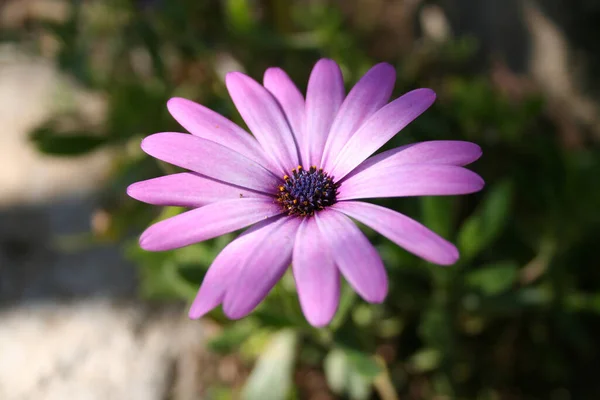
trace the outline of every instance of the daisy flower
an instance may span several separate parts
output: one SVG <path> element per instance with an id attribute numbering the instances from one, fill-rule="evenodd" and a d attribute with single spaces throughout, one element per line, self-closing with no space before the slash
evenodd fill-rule
<path id="1" fill-rule="evenodd" d="M 359 221 L 408 251 L 430 262 L 442 265 L 454 264 L 459 256 L 456 247 L 421 224 L 398 212 L 359 200 L 372 198 L 466 194 L 481 190 L 485 182 L 476 174 L 462 167 L 480 158 L 481 150 L 476 144 L 459 141 L 428 141 L 400 147 L 370 157 L 398 132 L 425 111 L 435 100 L 435 93 L 429 89 L 414 90 L 388 103 L 395 81 L 395 69 L 384 62 L 369 70 L 346 96 L 340 68 L 333 60 L 321 59 L 314 67 L 310 75 L 305 98 L 283 70 L 269 67 L 261 84 L 239 72 L 228 73 L 225 80 L 230 96 L 253 136 L 226 118 L 196 103 L 180 98 L 170 99 L 167 106 L 172 116 L 191 134 L 167 132 L 150 135 L 142 141 L 141 148 L 150 156 L 190 171 L 134 183 L 128 189 L 128 194 L 139 201 L 162 206 L 180 206 L 192 209 L 152 225 L 141 235 L 140 246 L 147 251 L 164 251 L 189 245 L 251 226 L 221 251 L 210 267 L 188 314 L 195 320 L 221 304 L 230 319 L 239 319 L 249 314 L 265 297 L 291 264 L 302 310 L 309 323 L 315 326 L 326 326 L 335 314 L 339 300 L 341 275 L 366 302 L 379 303 L 386 297 L 388 286 L 386 271 L 378 252 L 352 220 Z"/>

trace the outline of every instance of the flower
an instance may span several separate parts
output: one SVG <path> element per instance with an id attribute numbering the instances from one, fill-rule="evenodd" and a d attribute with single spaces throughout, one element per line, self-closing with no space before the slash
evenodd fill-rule
<path id="1" fill-rule="evenodd" d="M 395 69 L 384 62 L 369 70 L 345 97 L 341 71 L 333 60 L 319 60 L 311 73 L 305 98 L 283 70 L 271 67 L 265 72 L 263 86 L 240 72 L 231 72 L 226 77 L 226 86 L 240 114 L 254 136 L 220 115 L 196 103 L 175 97 L 167 103 L 170 113 L 190 134 L 166 132 L 148 136 L 142 141 L 141 148 L 155 158 L 191 171 L 169 175 L 135 183 L 127 189 L 131 197 L 150 204 L 187 207 L 191 210 L 152 225 L 140 236 L 141 247 L 152 252 L 178 248 L 251 226 L 222 250 L 210 267 L 189 312 L 191 318 L 199 318 L 220 304 L 230 319 L 245 317 L 261 302 L 291 264 L 303 313 L 313 326 L 324 326 L 330 322 L 338 307 L 341 275 L 364 300 L 373 303 L 383 302 L 388 290 L 387 274 L 378 252 L 350 218 L 365 224 L 408 251 L 428 261 L 442 265 L 454 264 L 459 256 L 456 247 L 411 218 L 387 208 L 357 200 L 365 198 L 465 194 L 481 190 L 485 182 L 476 174 L 462 167 L 480 158 L 481 150 L 476 144 L 459 141 L 429 141 L 399 147 L 368 158 L 397 133 L 427 109 L 435 101 L 435 93 L 429 89 L 414 90 L 388 103 L 395 81 Z"/>

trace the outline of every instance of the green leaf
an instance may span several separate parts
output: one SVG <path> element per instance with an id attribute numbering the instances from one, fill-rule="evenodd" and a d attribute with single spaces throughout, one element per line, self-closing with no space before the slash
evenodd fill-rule
<path id="1" fill-rule="evenodd" d="M 518 274 L 518 264 L 512 261 L 505 261 L 492 264 L 489 264 L 467 274 L 466 279 L 467 284 L 472 287 L 478 289 L 483 293 L 487 295 L 495 295 L 503 292 L 509 289 L 513 284 Z"/>
<path id="2" fill-rule="evenodd" d="M 225 5 L 226 15 L 231 27 L 238 32 L 246 32 L 250 31 L 254 24 L 250 5 L 248 0 L 226 0 Z"/>
<path id="3" fill-rule="evenodd" d="M 333 333 L 333 341 L 340 347 L 348 349 L 354 349 L 358 351 L 365 348 L 367 345 L 368 338 L 365 337 L 365 329 L 362 330 L 357 327 L 350 318 L 346 318 L 345 322 Z"/>
<path id="4" fill-rule="evenodd" d="M 212 385 L 207 388 L 207 392 L 205 398 L 216 400 L 231 400 L 235 399 L 232 388 L 219 385 Z"/>
<path id="5" fill-rule="evenodd" d="M 463 259 L 472 259 L 487 246 L 491 244 L 502 232 L 506 224 L 511 207 L 513 192 L 512 184 L 508 181 L 504 181 L 493 186 L 474 213 L 465 221 L 460 230 L 458 237 L 458 243 Z"/>
<path id="6" fill-rule="evenodd" d="M 352 365 L 354 370 L 359 374 L 368 380 L 372 381 L 374 379 L 382 372 L 382 369 L 378 362 L 374 358 L 374 357 L 366 353 L 354 350 L 346 349 L 345 351 L 347 356 L 348 362 Z"/>
<path id="7" fill-rule="evenodd" d="M 442 357 L 439 350 L 431 348 L 426 348 L 414 353 L 409 362 L 412 367 L 416 372 L 420 373 L 424 373 L 432 371 L 436 369 L 440 364 Z"/>
<path id="8" fill-rule="evenodd" d="M 363 400 L 369 398 L 372 390 L 372 383 L 376 376 L 380 374 L 382 370 L 374 358 L 362 353 L 340 348 L 333 348 L 327 355 L 324 361 L 324 369 L 327 381 L 330 388 L 334 393 L 341 396 L 347 394 L 352 400 Z"/>
<path id="9" fill-rule="evenodd" d="M 230 240 L 230 235 L 225 235 L 215 239 L 209 240 L 179 249 L 174 253 L 176 261 L 178 265 L 178 271 L 181 277 L 191 285 L 196 286 L 200 286 L 209 267 L 218 254 Z"/>
<path id="10" fill-rule="evenodd" d="M 267 307 L 263 307 L 253 312 L 253 317 L 260 321 L 261 325 L 268 327 L 275 328 L 281 328 L 294 326 L 294 319 L 289 315 L 279 310 L 271 309 Z"/>
<path id="11" fill-rule="evenodd" d="M 454 215 L 453 210 L 456 200 L 454 197 L 446 197 L 439 196 L 435 197 L 421 197 L 421 206 L 424 225 L 443 237 L 450 237 L 452 231 L 453 217 Z"/>
<path id="12" fill-rule="evenodd" d="M 332 349 L 327 355 L 324 361 L 324 370 L 329 388 L 336 394 L 341 395 L 346 391 L 350 366 L 347 362 L 345 353 L 340 349 Z"/>
<path id="13" fill-rule="evenodd" d="M 351 400 L 362 400 L 370 398 L 372 390 L 372 386 L 370 382 L 367 382 L 367 380 L 351 371 L 350 378 L 348 385 L 348 394 Z"/>
<path id="14" fill-rule="evenodd" d="M 141 277 L 140 294 L 146 298 L 177 299 L 194 297 L 197 287 L 190 284 L 182 278 L 179 272 L 177 263 L 174 256 L 176 252 L 170 251 L 155 253 L 146 251 L 140 248 L 137 240 L 130 243 L 126 246 L 126 254 L 127 258 L 137 263 L 141 266 L 139 270 Z"/>
<path id="15" fill-rule="evenodd" d="M 443 303 L 439 304 L 435 303 L 431 305 L 423 312 L 420 324 L 418 329 L 419 335 L 427 346 L 438 349 L 445 349 L 452 350 L 453 342 L 453 323 L 452 318 L 448 313 L 446 308 Z"/>
<path id="16" fill-rule="evenodd" d="M 181 278 L 185 281 L 191 285 L 195 285 L 199 286 L 203 281 L 207 271 L 206 269 L 200 267 L 198 263 L 190 263 L 184 262 L 182 263 L 178 262 L 177 264 L 178 272 Z"/>
<path id="17" fill-rule="evenodd" d="M 246 341 L 252 335 L 255 333 L 256 327 L 250 320 L 246 320 L 234 323 L 224 329 L 219 336 L 208 341 L 207 346 L 212 351 L 223 354 L 228 354 L 238 350 L 242 343 Z"/>
<path id="18" fill-rule="evenodd" d="M 341 291 L 340 300 L 337 312 L 332 321 L 329 327 L 334 331 L 340 328 L 350 313 L 355 302 L 357 297 L 355 292 L 348 284 L 343 284 Z"/>
<path id="19" fill-rule="evenodd" d="M 293 373 L 296 356 L 297 338 L 297 334 L 291 330 L 283 330 L 271 336 L 272 338 L 266 349 L 259 358 L 246 383 L 243 389 L 241 398 L 245 400 L 282 400 L 286 398 L 292 388 Z"/>
<path id="20" fill-rule="evenodd" d="M 38 150 L 44 153 L 59 156 L 74 156 L 84 154 L 92 151 L 103 145 L 107 142 L 105 138 L 83 132 L 74 131 L 61 133 L 48 126 L 43 126 L 34 131 L 31 135 L 31 139 L 34 143 Z"/>

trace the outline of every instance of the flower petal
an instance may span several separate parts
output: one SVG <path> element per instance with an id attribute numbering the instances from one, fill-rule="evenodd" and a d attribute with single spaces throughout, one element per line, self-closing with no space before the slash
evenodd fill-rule
<path id="1" fill-rule="evenodd" d="M 388 168 L 369 168 L 349 178 L 341 184 L 337 200 L 343 200 L 364 198 L 417 196 L 448 195 L 466 194 L 476 192 L 483 188 L 484 182 L 480 176 L 473 172 L 461 167 L 449 165 L 423 164 L 406 164 Z"/>
<path id="2" fill-rule="evenodd" d="M 305 102 L 302 94 L 286 73 L 281 68 L 270 68 L 265 71 L 263 81 L 264 85 L 273 95 L 276 98 L 285 114 L 285 115 L 294 135 L 298 150 L 300 154 L 300 165 L 304 159 L 303 150 L 303 146 L 305 118 Z"/>
<path id="3" fill-rule="evenodd" d="M 189 100 L 181 98 L 171 98 L 167 103 L 167 107 L 171 115 L 187 130 L 194 135 L 209 140 L 227 147 L 264 166 L 268 167 L 269 165 L 259 144 L 256 139 L 243 129 L 231 121 L 217 113 L 199 104 Z"/>
<path id="4" fill-rule="evenodd" d="M 388 288 L 387 275 L 381 258 L 374 247 L 360 230 L 347 216 L 333 209 L 328 209 L 314 215 L 325 244 L 329 246 L 334 261 L 347 281 L 362 298 L 371 303 L 381 303 L 387 294 Z"/>
<path id="5" fill-rule="evenodd" d="M 369 117 L 387 103 L 393 91 L 396 75 L 394 67 L 386 63 L 380 63 L 371 68 L 356 84 L 349 93 L 340 108 L 333 123 L 326 143 L 321 166 L 327 171 L 332 167 L 331 163 L 349 139 Z"/>
<path id="6" fill-rule="evenodd" d="M 258 197 L 270 199 L 266 194 L 229 184 L 194 173 L 176 173 L 134 183 L 127 188 L 127 194 L 133 198 L 146 203 L 163 206 L 197 207 L 223 200 L 247 197 Z"/>
<path id="7" fill-rule="evenodd" d="M 191 319 L 198 319 L 222 303 L 227 289 L 234 283 L 241 268 L 241 262 L 249 253 L 253 252 L 261 236 L 253 232 L 261 231 L 279 218 L 275 217 L 258 223 L 243 233 L 225 247 L 217 256 L 211 265 L 191 306 L 188 314 Z"/>
<path id="8" fill-rule="evenodd" d="M 150 251 L 163 251 L 182 247 L 209 239 L 240 229 L 257 222 L 281 213 L 281 208 L 272 201 L 259 198 L 240 198 L 210 204 L 178 215 L 156 223 L 145 230 L 140 238 L 140 246 L 144 249 Z"/>
<path id="9" fill-rule="evenodd" d="M 240 154 L 226 147 L 209 140 L 182 133 L 165 132 L 148 136 L 142 141 L 141 146 L 146 153 L 158 159 L 177 166 L 191 170 L 212 178 L 236 185 L 268 193 L 272 192 L 280 182 L 273 174 L 262 166 Z"/>
<path id="10" fill-rule="evenodd" d="M 312 71 L 308 83 L 306 99 L 306 140 L 304 141 L 306 158 L 304 167 L 307 168 L 313 165 L 320 165 L 323 152 L 328 135 L 334 119 L 343 100 L 345 91 L 342 74 L 340 68 L 333 60 L 327 59 L 322 59 L 317 62 Z"/>
<path id="11" fill-rule="evenodd" d="M 410 144 L 392 149 L 381 153 L 369 158 L 362 163 L 349 174 L 346 179 L 356 174 L 369 168 L 387 168 L 407 164 L 437 164 L 463 166 L 471 163 L 480 158 L 482 151 L 480 147 L 474 143 L 463 141 L 448 141 L 441 140 L 437 141 L 429 141 Z"/>
<path id="12" fill-rule="evenodd" d="M 342 201 L 335 204 L 334 208 L 368 226 L 408 251 L 430 262 L 442 265 L 450 265 L 455 263 L 459 257 L 458 250 L 454 245 L 416 221 L 402 214 L 383 207 L 368 203 L 351 201 Z"/>
<path id="13" fill-rule="evenodd" d="M 290 169 L 298 165 L 298 153 L 292 132 L 285 116 L 278 102 L 268 90 L 251 78 L 239 72 L 231 72 L 226 75 L 226 85 L 233 101 L 242 117 L 264 150 L 267 156 L 270 156 L 275 165 L 279 167 L 282 174 L 289 173 Z"/>
<path id="14" fill-rule="evenodd" d="M 297 230 L 301 220 L 297 218 L 285 218 L 285 217 L 261 229 L 249 234 L 255 236 L 253 249 L 240 261 L 241 267 L 235 282 L 227 289 L 223 305 L 224 314 L 233 319 L 239 319 L 250 313 L 264 298 L 285 272 L 291 260 L 293 247 Z"/>
<path id="15" fill-rule="evenodd" d="M 339 180 L 381 147 L 398 132 L 424 112 L 435 101 L 435 93 L 429 89 L 418 89 L 407 93 L 383 107 L 362 124 L 337 155 L 332 167 L 330 174 Z"/>
<path id="16" fill-rule="evenodd" d="M 326 326 L 332 319 L 338 307 L 340 292 L 340 282 L 339 275 L 328 246 L 323 245 L 321 234 L 314 218 L 308 218 L 303 220 L 298 232 L 293 252 L 293 260 L 292 267 L 301 306 L 304 314 L 311 325 L 318 327 Z"/>

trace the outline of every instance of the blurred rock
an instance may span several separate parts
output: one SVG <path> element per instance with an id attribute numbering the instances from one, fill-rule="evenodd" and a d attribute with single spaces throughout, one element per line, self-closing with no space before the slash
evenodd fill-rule
<path id="1" fill-rule="evenodd" d="M 0 14 L 0 23 L 3 27 L 12 28 L 18 27 L 28 20 L 40 18 L 48 21 L 59 22 L 66 20 L 69 10 L 69 5 L 67 1 L 61 0 L 7 0 L 4 4 L 0 4 L 3 8 Z"/>
<path id="2" fill-rule="evenodd" d="M 50 65 L 7 46 L 0 50 L 0 120 L 2 124 L 2 144 L 0 154 L 0 302 L 19 302 L 49 298 L 61 299 L 92 296 L 131 297 L 135 291 L 135 275 L 133 267 L 125 262 L 116 246 L 92 246 L 84 240 L 89 229 L 96 202 L 95 193 L 107 176 L 112 154 L 106 151 L 95 152 L 87 156 L 72 158 L 49 157 L 40 154 L 28 139 L 28 133 L 58 110 L 75 110 L 91 121 L 101 119 L 104 107 L 102 100 L 98 96 L 83 90 L 59 73 Z"/>
<path id="3" fill-rule="evenodd" d="M 101 120 L 105 106 L 101 97 L 77 87 L 72 81 L 58 73 L 50 64 L 40 59 L 30 57 L 9 46 L 0 47 L 0 120 L 2 124 L 0 155 L 0 208 L 13 204 L 38 203 L 69 194 L 84 194 L 93 191 L 107 177 L 111 156 L 108 151 L 99 151 L 82 157 L 68 158 L 47 157 L 42 155 L 32 146 L 28 136 L 29 132 L 58 111 L 69 111 L 75 108 L 90 121 Z"/>
<path id="4" fill-rule="evenodd" d="M 0 292 L 0 305 L 33 301 L 78 299 L 84 297 L 107 298 L 131 298 L 135 295 L 136 285 L 136 272 L 133 265 L 124 260 L 119 247 L 114 244 L 99 245 L 90 243 L 88 234 L 91 222 L 91 216 L 95 208 L 95 198 L 91 195 L 80 197 L 72 197 L 55 201 L 47 205 L 32 205 L 0 210 Z"/>
<path id="5" fill-rule="evenodd" d="M 0 400 L 107 400 L 160 400 L 164 399 L 189 400 L 199 398 L 199 354 L 202 350 L 204 326 L 184 317 L 185 306 L 179 305 L 173 310 L 164 304 L 151 307 L 136 299 L 136 270 L 121 256 L 120 244 L 92 245 L 87 235 L 96 214 L 98 189 L 107 176 L 112 154 L 104 150 L 78 158 L 56 158 L 40 155 L 29 142 L 28 133 L 56 111 L 74 107 L 91 121 L 101 120 L 104 106 L 101 98 L 78 87 L 47 63 L 19 52 L 11 47 L 0 48 L 0 121 L 2 125 L 0 159 Z"/>
<path id="6" fill-rule="evenodd" d="M 190 322 L 180 311 L 171 312 L 167 311 L 157 312 L 134 305 L 119 305 L 106 301 L 85 301 L 69 304 L 50 303 L 16 307 L 0 312 L 0 397 L 4 400 L 62 400 L 70 398 L 80 400 L 160 400 L 170 398 L 195 398 L 173 395 L 176 387 L 185 387 L 188 392 L 193 389 L 193 381 L 184 384 L 181 378 L 194 379 L 178 369 L 185 366 L 177 361 L 188 356 L 200 347 L 203 337 L 199 324 Z"/>

